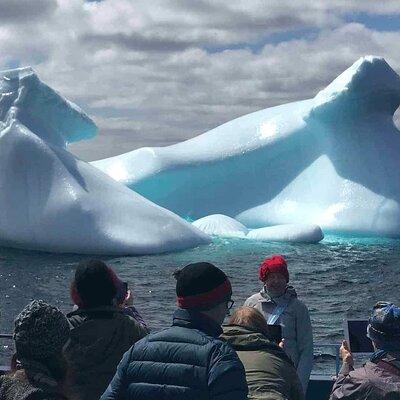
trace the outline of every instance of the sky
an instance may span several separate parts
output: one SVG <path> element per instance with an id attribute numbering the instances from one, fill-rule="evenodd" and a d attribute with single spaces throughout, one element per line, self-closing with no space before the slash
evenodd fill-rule
<path id="1" fill-rule="evenodd" d="M 80 158 L 90 161 L 123 153 L 145 146 L 165 146 L 193 137 L 241 115 L 280 104 L 312 97 L 360 57 L 371 54 L 383 57 L 400 74 L 400 2 L 396 0 L 247 0 L 105 0 L 101 1 L 67 0 L 0 0 L 0 70 L 26 66 L 32 66 L 43 81 L 80 106 L 93 118 L 99 129 L 97 137 L 70 145 L 69 149 Z"/>

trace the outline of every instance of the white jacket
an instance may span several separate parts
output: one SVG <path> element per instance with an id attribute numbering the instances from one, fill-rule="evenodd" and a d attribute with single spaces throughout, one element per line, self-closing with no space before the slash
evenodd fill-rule
<path id="1" fill-rule="evenodd" d="M 297 298 L 297 294 L 293 287 L 288 286 L 285 293 L 281 296 L 272 298 L 265 292 L 264 288 L 258 293 L 254 294 L 245 301 L 244 305 L 255 308 L 261 312 L 267 320 L 272 313 L 276 306 L 289 300 L 289 303 L 283 313 L 279 318 L 276 323 L 282 326 L 282 335 L 285 340 L 285 350 L 295 365 L 305 394 L 313 365 L 313 343 L 312 328 L 308 310 L 305 304 Z"/>

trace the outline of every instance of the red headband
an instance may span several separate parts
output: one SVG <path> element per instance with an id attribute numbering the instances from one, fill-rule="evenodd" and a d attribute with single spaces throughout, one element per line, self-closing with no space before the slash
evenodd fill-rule
<path id="1" fill-rule="evenodd" d="M 177 301 L 178 307 L 185 309 L 190 309 L 195 308 L 202 309 L 206 309 L 211 306 L 216 305 L 229 295 L 230 296 L 232 292 L 230 281 L 227 278 L 224 282 L 215 288 L 208 292 L 190 296 L 183 296 L 177 297 Z"/>

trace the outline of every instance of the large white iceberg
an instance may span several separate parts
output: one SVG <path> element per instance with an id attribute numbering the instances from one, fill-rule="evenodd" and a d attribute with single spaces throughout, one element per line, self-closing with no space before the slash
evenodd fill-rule
<path id="1" fill-rule="evenodd" d="M 117 182 L 91 165 L 76 158 L 66 150 L 67 143 L 95 135 L 97 126 L 77 106 L 64 99 L 56 92 L 40 81 L 31 68 L 26 68 L 0 72 L 0 245 L 37 250 L 94 254 L 149 254 L 182 249 L 209 242 L 211 238 L 173 213 L 158 206 Z"/>
<path id="2" fill-rule="evenodd" d="M 93 163 L 98 168 L 158 204 L 186 217 L 196 219 L 212 214 L 223 214 L 236 218 L 250 229 L 280 224 L 317 224 L 327 231 L 400 236 L 400 135 L 393 122 L 393 115 L 400 102 L 400 78 L 382 58 L 368 56 L 360 59 L 312 99 L 292 103 L 266 109 L 233 120 L 190 140 L 165 148 L 144 148 Z"/>

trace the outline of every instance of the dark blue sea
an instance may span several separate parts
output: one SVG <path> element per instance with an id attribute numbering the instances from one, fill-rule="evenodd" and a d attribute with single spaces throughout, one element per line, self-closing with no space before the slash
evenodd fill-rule
<path id="1" fill-rule="evenodd" d="M 216 239 L 213 244 L 177 253 L 136 257 L 101 257 L 111 265 L 122 279 L 128 281 L 135 298 L 135 304 L 154 331 L 170 325 L 175 302 L 173 271 L 191 262 L 206 261 L 214 263 L 228 274 L 233 285 L 233 297 L 236 306 L 240 306 L 248 296 L 260 289 L 257 273 L 259 263 L 268 255 L 279 253 L 284 255 L 288 262 L 291 281 L 301 299 L 308 305 L 313 325 L 315 342 L 339 343 L 343 335 L 343 318 L 358 318 L 365 319 L 374 303 L 379 300 L 386 300 L 400 304 L 400 293 L 398 289 L 400 266 L 400 239 L 355 238 L 328 235 L 320 244 L 286 244 L 253 242 L 237 239 Z M 69 286 L 77 263 L 87 256 L 50 254 L 0 248 L 0 333 L 11 333 L 13 329 L 13 319 L 31 299 L 42 299 L 56 305 L 66 313 L 73 307 L 69 295 Z M 2 341 L 0 351 L 0 364 L 7 364 L 12 348 L 12 342 Z"/>

